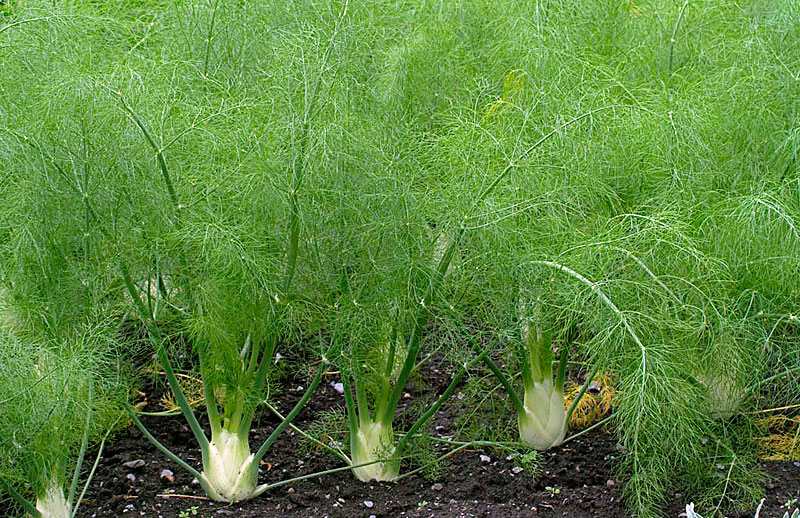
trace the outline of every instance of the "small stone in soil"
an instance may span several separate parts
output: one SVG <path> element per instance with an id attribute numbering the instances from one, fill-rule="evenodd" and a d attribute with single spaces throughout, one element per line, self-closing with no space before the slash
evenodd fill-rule
<path id="1" fill-rule="evenodd" d="M 137 460 L 134 460 L 123 463 L 123 466 L 131 469 L 135 469 L 143 467 L 146 463 L 144 460 L 140 459 L 135 459 Z"/>
<path id="2" fill-rule="evenodd" d="M 174 474 L 171 470 L 167 469 L 164 469 L 160 474 L 160 478 L 167 480 L 170 484 L 174 482 Z"/>
<path id="3" fill-rule="evenodd" d="M 491 458 L 489 456 L 485 455 L 480 455 L 480 459 L 482 463 L 489 463 L 491 462 Z"/>
<path id="4" fill-rule="evenodd" d="M 434 491 L 440 491 L 443 489 L 443 485 L 440 483 L 436 483 L 432 485 L 431 488 Z"/>
<path id="5" fill-rule="evenodd" d="M 615 487 L 616 484 L 614 480 L 609 479 L 609 480 L 606 481 L 606 486 L 607 488 L 611 488 Z"/>
<path id="6" fill-rule="evenodd" d="M 130 473 L 126 475 L 126 479 L 130 482 L 131 485 L 135 484 L 136 480 L 136 476 L 134 474 Z"/>
<path id="7" fill-rule="evenodd" d="M 523 472 L 524 470 L 525 469 L 519 466 L 514 466 L 511 470 L 514 474 L 518 474 Z"/>
<path id="8" fill-rule="evenodd" d="M 364 505 L 368 508 L 372 508 L 374 506 L 374 502 L 369 500 L 365 500 L 367 501 L 364 501 Z"/>
<path id="9" fill-rule="evenodd" d="M 343 394 L 344 392 L 344 390 L 343 383 L 339 382 L 337 383 L 331 383 L 331 384 L 335 391 L 339 393 L 339 394 Z"/>

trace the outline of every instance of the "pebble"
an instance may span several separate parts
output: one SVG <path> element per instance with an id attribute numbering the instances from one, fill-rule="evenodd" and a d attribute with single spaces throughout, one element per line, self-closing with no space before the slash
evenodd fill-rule
<path id="1" fill-rule="evenodd" d="M 130 473 L 126 475 L 126 479 L 131 483 L 131 485 L 135 484 L 136 480 L 136 476 L 134 474 Z"/>
<path id="2" fill-rule="evenodd" d="M 440 483 L 436 483 L 432 485 L 431 488 L 434 491 L 440 491 L 443 489 L 443 485 Z"/>
<path id="3" fill-rule="evenodd" d="M 519 474 L 523 472 L 524 470 L 525 469 L 519 466 L 515 466 L 510 470 L 515 474 Z"/>
<path id="4" fill-rule="evenodd" d="M 489 463 L 491 462 L 491 458 L 489 456 L 485 455 L 480 455 L 480 459 L 482 463 Z"/>
<path id="5" fill-rule="evenodd" d="M 800 467 L 800 461 L 795 461 L 794 460 L 793 465 L 796 467 Z"/>
<path id="6" fill-rule="evenodd" d="M 224 509 L 220 509 L 216 511 L 216 514 L 223 515 L 232 515 L 234 514 L 232 511 Z"/>
<path id="7" fill-rule="evenodd" d="M 615 487 L 616 484 L 614 480 L 610 479 L 606 481 L 606 486 L 607 488 L 611 488 Z"/>
<path id="8" fill-rule="evenodd" d="M 144 460 L 140 459 L 136 459 L 136 460 L 129 461 L 122 464 L 123 466 L 131 469 L 135 469 L 143 467 L 146 463 Z"/>
<path id="9" fill-rule="evenodd" d="M 171 470 L 167 469 L 163 469 L 160 474 L 160 478 L 167 480 L 168 482 L 173 483 L 174 481 L 174 474 Z"/>
<path id="10" fill-rule="evenodd" d="M 304 389 L 305 388 L 301 385 L 299 385 L 296 389 L 297 392 L 302 392 Z"/>
<path id="11" fill-rule="evenodd" d="M 371 508 L 374 507 L 374 502 L 370 500 L 366 500 L 365 499 L 364 504 L 367 508 Z"/>
<path id="12" fill-rule="evenodd" d="M 343 383 L 339 382 L 331 384 L 335 391 L 339 393 L 339 394 L 343 394 L 344 392 L 344 388 Z"/>

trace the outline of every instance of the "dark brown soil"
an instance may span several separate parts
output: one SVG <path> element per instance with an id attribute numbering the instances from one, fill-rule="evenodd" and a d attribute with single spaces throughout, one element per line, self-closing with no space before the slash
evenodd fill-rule
<path id="1" fill-rule="evenodd" d="M 209 501 L 191 476 L 166 459 L 132 426 L 105 449 L 96 475 L 79 514 L 83 518 L 116 518 L 122 516 L 144 516 L 170 518 L 221 516 L 303 518 L 487 517 L 508 518 L 544 516 L 565 516 L 576 518 L 628 516 L 621 500 L 621 483 L 612 475 L 615 462 L 622 454 L 612 434 L 604 431 L 591 432 L 543 455 L 540 476 L 536 480 L 498 450 L 465 449 L 448 459 L 448 468 L 436 482 L 418 476 L 408 477 L 395 484 L 363 484 L 346 471 L 310 479 L 275 489 L 252 501 L 228 505 Z M 325 453 L 299 453 L 297 436 L 290 430 L 274 445 L 262 467 L 261 482 L 277 481 L 341 466 L 339 460 Z M 765 463 L 765 468 L 772 478 L 762 518 L 782 517 L 785 508 L 780 507 L 790 499 L 800 497 L 800 463 Z M 150 431 L 173 451 L 195 466 L 199 465 L 199 451 L 182 417 L 153 417 L 144 419 Z M 311 422 L 319 412 L 342 405 L 343 396 L 332 387 L 332 377 L 325 381 L 296 422 L 301 428 Z M 440 437 L 450 434 L 457 410 L 446 405 L 433 424 Z M 251 435 L 252 445 L 260 444 L 277 423 L 277 418 L 264 415 Z M 410 392 L 405 404 L 425 396 L 427 392 L 440 393 L 448 382 L 443 368 L 439 379 L 426 377 L 432 385 L 420 393 Z M 298 382 L 294 382 L 291 389 L 280 398 L 282 409 L 287 409 L 299 397 Z M 678 516 L 685 502 L 674 502 L 667 516 Z M 141 467 L 131 468 L 123 464 L 135 460 L 145 461 Z M 174 474 L 172 482 L 161 474 L 166 468 Z M 443 453 L 453 445 L 437 445 Z"/>

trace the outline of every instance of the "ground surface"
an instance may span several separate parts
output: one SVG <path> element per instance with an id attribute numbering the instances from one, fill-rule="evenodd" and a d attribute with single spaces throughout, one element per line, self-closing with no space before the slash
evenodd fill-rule
<path id="1" fill-rule="evenodd" d="M 232 505 L 210 502 L 190 476 L 162 456 L 135 428 L 131 427 L 105 449 L 96 475 L 79 515 L 84 518 L 107 518 L 123 516 L 144 516 L 170 518 L 221 516 L 303 518 L 485 517 L 508 518 L 544 516 L 566 516 L 575 518 L 627 516 L 621 497 L 622 482 L 614 478 L 614 462 L 625 453 L 610 431 L 593 431 L 543 455 L 540 476 L 535 480 L 498 450 L 464 449 L 448 459 L 448 468 L 435 482 L 416 475 L 394 484 L 362 484 L 347 471 L 303 481 L 275 489 L 253 501 Z M 326 454 L 297 452 L 299 442 L 293 432 L 287 432 L 268 453 L 260 481 L 277 481 L 342 466 L 338 459 Z M 782 517 L 784 510 L 781 506 L 790 499 L 800 497 L 800 463 L 764 463 L 771 477 L 762 518 Z M 199 452 L 182 417 L 153 417 L 145 420 L 149 429 L 172 450 L 194 465 L 199 465 Z M 341 405 L 343 396 L 333 388 L 334 379 L 328 378 L 296 422 L 302 428 L 321 412 Z M 446 405 L 434 423 L 437 434 L 447 435 L 455 418 L 455 409 Z M 278 422 L 275 418 L 264 416 L 252 435 L 252 444 L 260 443 Z M 449 380 L 442 374 L 423 391 L 409 393 L 406 402 L 422 397 L 429 391 L 441 392 Z M 296 388 L 281 396 L 281 408 L 287 409 L 300 393 Z M 666 516 L 679 516 L 685 503 L 678 494 Z M 163 474 L 170 469 L 173 480 Z"/>

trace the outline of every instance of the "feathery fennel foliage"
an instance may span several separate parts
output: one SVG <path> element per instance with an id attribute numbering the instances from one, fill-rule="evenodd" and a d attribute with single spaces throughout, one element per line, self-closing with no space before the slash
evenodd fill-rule
<path id="1" fill-rule="evenodd" d="M 628 453 L 620 467 L 630 510 L 640 517 L 658 517 L 670 491 L 680 487 L 705 509 L 728 510 L 758 503 L 760 479 L 753 457 L 751 409 L 795 405 L 800 399 L 800 356 L 797 337 L 800 207 L 798 118 L 800 21 L 797 0 L 741 4 L 705 1 L 609 2 L 576 0 L 353 3 L 332 2 L 273 2 L 267 7 L 247 2 L 52 3 L 32 1 L 10 7 L 0 32 L 0 151 L 11 173 L 0 177 L 0 215 L 0 290 L 6 329 L 39 331 L 18 338 L 44 344 L 63 337 L 62 319 L 87 323 L 136 315 L 146 326 L 166 367 L 189 345 L 184 365 L 203 374 L 214 445 L 234 461 L 213 467 L 234 487 L 251 449 L 225 434 L 245 432 L 262 397 L 276 347 L 316 348 L 320 336 L 346 380 L 351 448 L 345 459 L 361 479 L 393 479 L 399 476 L 406 436 L 393 431 L 405 383 L 418 369 L 422 350 L 454 360 L 457 377 L 481 354 L 464 334 L 464 322 L 481 331 L 475 342 L 504 344 L 491 354 L 511 381 L 533 355 L 540 371 L 521 385 L 559 376 L 545 340 L 530 355 L 520 329 L 519 300 L 542 307 L 542 324 L 561 348 L 575 329 L 569 359 L 612 374 L 618 384 L 611 423 Z M 232 500 L 252 495 L 248 482 L 218 498 Z M 120 281 L 120 264 L 128 268 L 130 291 Z M 202 431 L 184 407 L 202 447 Z M 546 136 L 547 144 L 525 152 Z"/>

